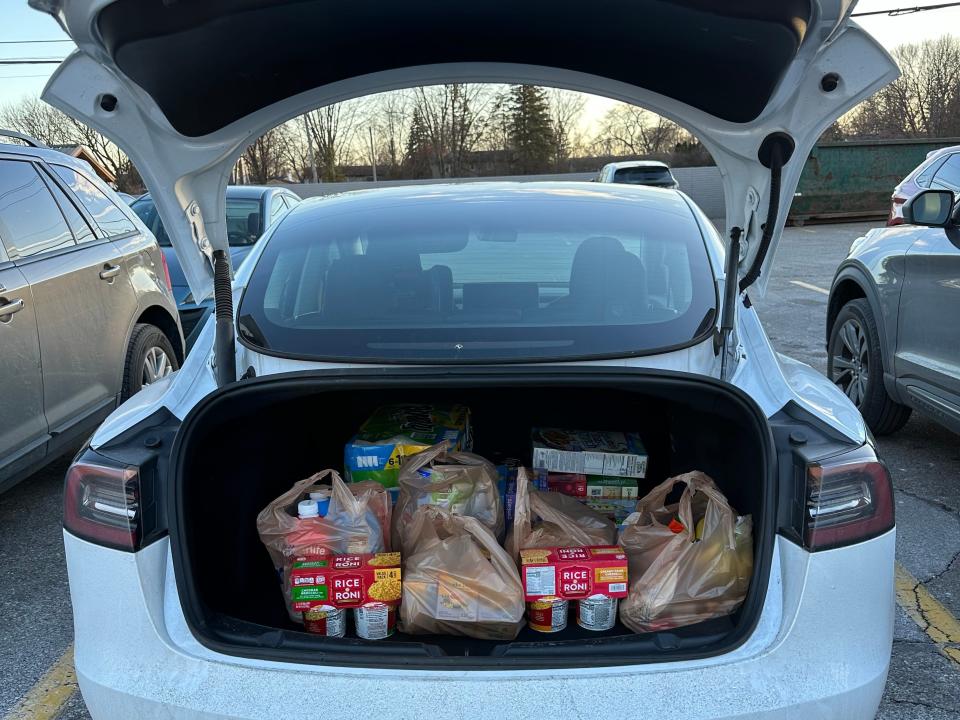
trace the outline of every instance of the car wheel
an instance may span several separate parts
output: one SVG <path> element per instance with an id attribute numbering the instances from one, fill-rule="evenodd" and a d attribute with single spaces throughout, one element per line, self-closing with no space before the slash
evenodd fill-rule
<path id="1" fill-rule="evenodd" d="M 125 400 L 146 386 L 170 374 L 179 368 L 176 354 L 169 339 L 158 327 L 148 324 L 136 324 L 127 349 L 121 401 Z"/>
<path id="2" fill-rule="evenodd" d="M 889 434 L 901 428 L 909 418 L 911 409 L 894 401 L 884 388 L 882 357 L 877 324 L 869 304 L 865 299 L 855 299 L 843 306 L 837 316 L 831 331 L 828 346 L 828 376 L 850 399 L 858 408 L 868 426 L 877 435 Z"/>

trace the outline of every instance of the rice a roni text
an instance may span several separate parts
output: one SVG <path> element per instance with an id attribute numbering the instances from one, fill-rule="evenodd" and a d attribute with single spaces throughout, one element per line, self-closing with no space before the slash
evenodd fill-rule
<path id="1" fill-rule="evenodd" d="M 322 555 L 297 557 L 287 574 L 293 611 L 304 611 L 321 604 L 341 608 L 354 608 L 371 601 L 392 604 L 400 603 L 402 589 L 400 561 L 400 553 L 388 553 L 349 555 Z"/>

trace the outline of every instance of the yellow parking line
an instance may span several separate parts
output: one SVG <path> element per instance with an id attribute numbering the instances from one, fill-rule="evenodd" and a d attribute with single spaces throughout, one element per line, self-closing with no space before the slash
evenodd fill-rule
<path id="1" fill-rule="evenodd" d="M 908 571 L 899 563 L 895 564 L 895 583 L 897 602 L 948 659 L 960 669 L 960 622 Z"/>
<path id="2" fill-rule="evenodd" d="M 829 295 L 829 290 L 820 287 L 816 285 L 797 280 L 791 280 L 790 283 L 806 289 L 820 293 L 825 295 Z"/>
<path id="3" fill-rule="evenodd" d="M 73 659 L 73 645 L 71 644 L 64 653 L 8 714 L 4 716 L 4 720 L 52 720 L 63 707 L 77 688 Z"/>

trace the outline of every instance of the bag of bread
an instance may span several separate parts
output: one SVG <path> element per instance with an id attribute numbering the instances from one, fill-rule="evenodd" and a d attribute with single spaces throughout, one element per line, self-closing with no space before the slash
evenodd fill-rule
<path id="1" fill-rule="evenodd" d="M 531 486 L 526 468 L 518 468 L 513 526 L 506 544 L 512 557 L 517 561 L 520 549 L 526 548 L 594 546 L 613 545 L 616 534 L 616 526 L 612 521 L 571 496 L 560 493 L 537 490 Z"/>
<path id="2" fill-rule="evenodd" d="M 402 529 L 402 543 L 405 548 L 400 623 L 401 631 L 412 634 L 443 634 L 495 640 L 513 640 L 524 625 L 524 597 L 520 576 L 515 564 L 487 527 L 474 517 L 457 515 L 434 505 L 423 505 L 414 512 L 410 524 Z"/>
<path id="3" fill-rule="evenodd" d="M 637 510 L 625 520 L 617 542 L 628 555 L 630 586 L 629 594 L 620 604 L 620 620 L 636 632 L 651 632 L 679 627 L 730 614 L 742 604 L 748 588 L 753 564 L 752 523 L 750 515 L 738 517 L 712 479 L 703 472 L 690 472 L 667 480 L 639 501 Z M 678 504 L 666 505 L 666 499 L 677 484 L 685 485 Z"/>
<path id="4" fill-rule="evenodd" d="M 434 505 L 457 515 L 474 517 L 492 532 L 496 538 L 502 539 L 504 528 L 503 505 L 498 486 L 498 476 L 495 466 L 485 459 L 472 453 L 450 451 L 447 443 L 443 442 L 408 458 L 402 468 L 398 479 L 399 494 L 393 513 L 392 546 L 400 548 L 400 529 L 410 523 L 416 510 L 424 505 Z"/>
<path id="5" fill-rule="evenodd" d="M 390 551 L 390 532 L 391 505 L 389 495 L 382 485 L 374 481 L 346 484 L 335 470 L 326 470 L 298 482 L 288 491 L 268 504 L 258 515 L 256 522 L 259 536 L 267 550 L 279 575 L 291 618 L 302 622 L 301 614 L 292 611 L 286 581 L 288 568 L 298 556 L 330 554 L 360 554 Z M 299 517 L 298 503 L 309 499 L 311 493 L 324 495 L 330 499 L 325 514 L 312 517 Z M 329 485 L 323 482 L 329 477 Z"/>

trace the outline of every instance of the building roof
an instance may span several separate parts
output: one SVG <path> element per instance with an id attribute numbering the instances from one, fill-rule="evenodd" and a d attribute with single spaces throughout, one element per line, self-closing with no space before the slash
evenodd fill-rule
<path id="1" fill-rule="evenodd" d="M 54 145 L 50 148 L 67 155 L 87 162 L 101 179 L 110 184 L 115 184 L 117 177 L 101 163 L 97 159 L 90 149 L 85 146 L 73 144 L 74 145 Z"/>

